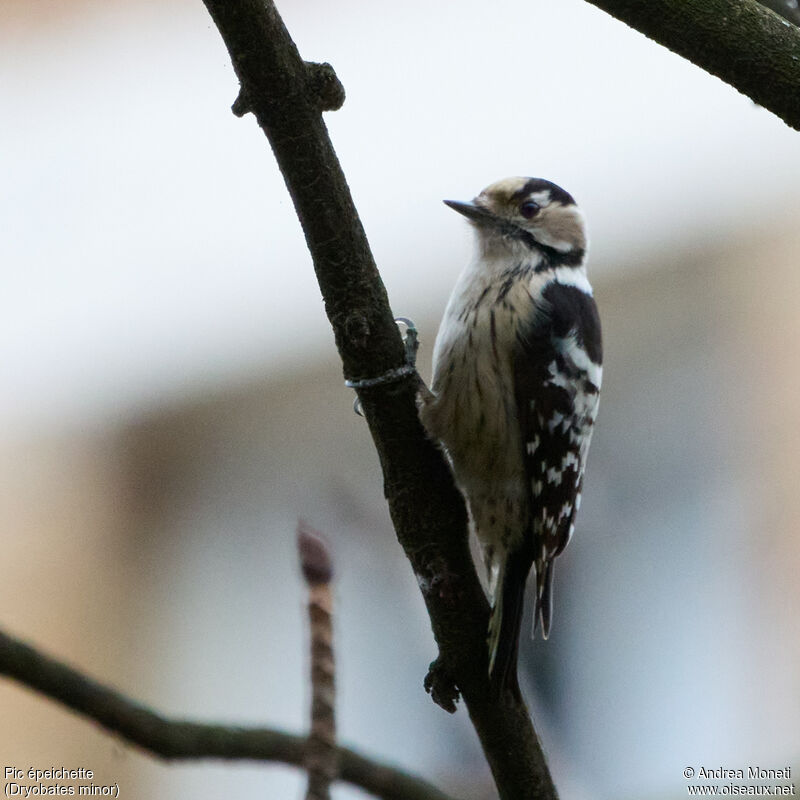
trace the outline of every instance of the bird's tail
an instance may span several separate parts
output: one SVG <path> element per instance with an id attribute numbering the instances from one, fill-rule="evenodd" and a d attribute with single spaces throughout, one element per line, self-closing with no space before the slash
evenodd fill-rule
<path id="1" fill-rule="evenodd" d="M 517 676 L 517 664 L 520 634 L 524 605 L 525 583 L 532 562 L 521 553 L 512 552 L 502 559 L 499 565 L 488 632 L 489 668 L 490 687 L 493 698 L 497 699 L 504 693 L 509 691 L 516 696 L 520 694 Z"/>
<path id="2" fill-rule="evenodd" d="M 534 610 L 533 629 L 532 633 L 535 637 L 537 623 L 541 624 L 543 639 L 547 640 L 551 628 L 553 604 L 553 581 L 554 559 L 550 559 L 542 563 L 537 563 L 536 576 L 537 589 L 536 596 L 536 605 Z"/>

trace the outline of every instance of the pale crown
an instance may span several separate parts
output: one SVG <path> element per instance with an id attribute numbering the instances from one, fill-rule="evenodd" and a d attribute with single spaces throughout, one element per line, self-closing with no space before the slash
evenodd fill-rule
<path id="1" fill-rule="evenodd" d="M 502 179 L 490 185 L 469 203 L 445 201 L 447 205 L 465 216 L 475 227 L 480 248 L 487 255 L 499 255 L 504 251 L 539 250 L 550 256 L 554 264 L 578 266 L 584 261 L 587 245 L 586 229 L 583 215 L 570 194 L 548 180 L 535 178 L 514 177 Z"/>

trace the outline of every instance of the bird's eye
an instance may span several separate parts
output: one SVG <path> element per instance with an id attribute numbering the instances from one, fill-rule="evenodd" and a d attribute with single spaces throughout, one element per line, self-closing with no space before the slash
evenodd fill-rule
<path id="1" fill-rule="evenodd" d="M 520 209 L 521 215 L 526 219 L 530 219 L 536 215 L 540 209 L 540 205 L 530 199 L 521 204 Z"/>

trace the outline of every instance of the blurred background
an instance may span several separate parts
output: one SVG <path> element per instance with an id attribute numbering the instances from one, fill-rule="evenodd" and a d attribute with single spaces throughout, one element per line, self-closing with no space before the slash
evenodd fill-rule
<path id="1" fill-rule="evenodd" d="M 452 718 L 433 705 L 420 686 L 435 649 L 419 590 L 388 523 L 379 468 L 364 422 L 353 414 L 301 232 L 267 143 L 251 116 L 239 121 L 228 110 L 239 88 L 223 45 L 200 0 L 4 0 L 0 7 L 0 521 L 5 559 L 0 587 L 0 625 L 133 697 L 175 716 L 305 731 L 308 699 L 305 615 L 293 539 L 298 515 L 328 534 L 336 549 L 339 732 L 344 743 L 419 773 L 467 800 L 492 797 L 489 776 L 463 708 Z M 424 342 L 419 362 L 426 379 L 438 320 L 471 244 L 467 227 L 440 199 L 468 199 L 493 180 L 515 174 L 547 177 L 569 189 L 586 211 L 592 234 L 590 271 L 603 318 L 607 352 L 604 391 L 576 537 L 559 562 L 554 631 L 549 641 L 523 641 L 524 689 L 563 797 L 575 800 L 659 800 L 686 796 L 685 768 L 800 767 L 800 490 L 800 408 L 799 134 L 727 86 L 579 0 L 440 3 L 286 0 L 279 7 L 305 59 L 332 62 L 349 93 L 345 107 L 326 118 L 396 312 L 415 319 Z M 129 798 L 301 797 L 303 776 L 288 767 L 212 763 L 167 765 L 145 756 L 27 690 L 0 682 L 2 765 L 86 767 Z M 362 797 L 357 790 L 339 785 L 337 799 Z"/>

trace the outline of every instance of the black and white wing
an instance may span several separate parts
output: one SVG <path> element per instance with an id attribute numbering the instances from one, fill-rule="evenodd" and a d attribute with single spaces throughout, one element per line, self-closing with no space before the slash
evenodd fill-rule
<path id="1" fill-rule="evenodd" d="M 597 412 L 602 375 L 602 342 L 599 315 L 592 295 L 578 286 L 552 281 L 544 287 L 533 319 L 520 329 L 514 355 L 515 394 L 523 444 L 525 469 L 530 491 L 529 549 L 522 557 L 536 569 L 536 600 L 534 630 L 540 619 L 544 638 L 549 634 L 552 617 L 552 588 L 554 560 L 566 546 L 574 529 L 574 520 L 580 501 L 586 458 Z"/>

